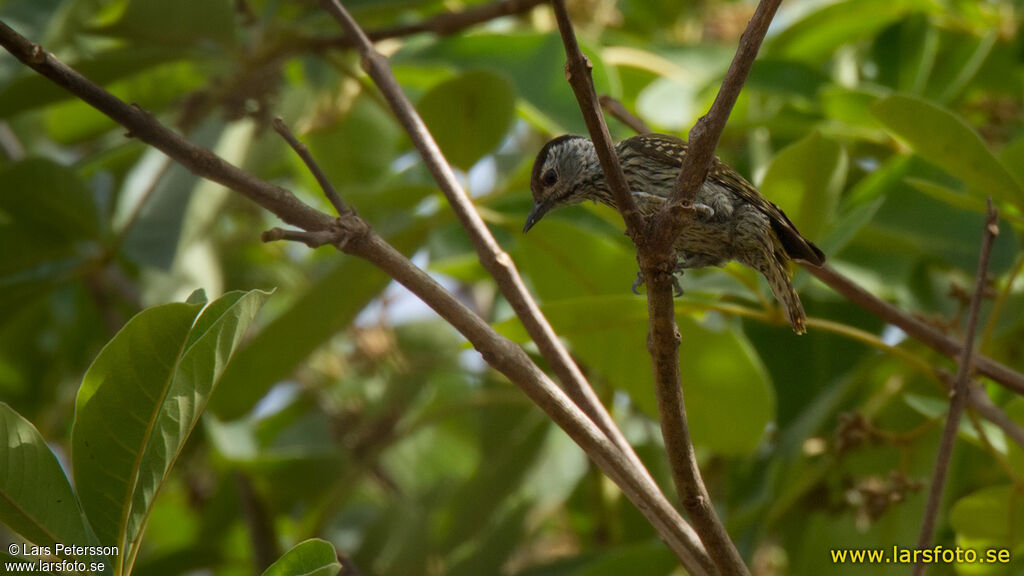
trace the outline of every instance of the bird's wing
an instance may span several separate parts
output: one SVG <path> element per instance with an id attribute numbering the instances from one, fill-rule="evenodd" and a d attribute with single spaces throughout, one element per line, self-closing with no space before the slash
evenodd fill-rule
<path id="1" fill-rule="evenodd" d="M 711 163 L 707 178 L 731 190 L 748 203 L 756 207 L 768 216 L 772 228 L 789 257 L 820 266 L 824 264 L 825 254 L 812 243 L 801 236 L 794 225 L 780 208 L 763 197 L 752 184 L 747 181 L 737 172 L 725 164 L 716 155 Z M 649 134 L 626 139 L 630 144 L 655 161 L 678 169 L 682 167 L 682 160 L 687 151 L 688 144 L 680 138 L 659 134 Z"/>

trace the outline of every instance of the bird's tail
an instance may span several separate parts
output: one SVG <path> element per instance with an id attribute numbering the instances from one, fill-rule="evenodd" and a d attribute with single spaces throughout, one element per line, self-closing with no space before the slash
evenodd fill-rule
<path id="1" fill-rule="evenodd" d="M 803 335 L 806 331 L 806 315 L 800 299 L 790 281 L 784 257 L 774 251 L 765 251 L 765 262 L 760 271 L 766 278 L 773 294 L 784 310 L 794 332 Z"/>

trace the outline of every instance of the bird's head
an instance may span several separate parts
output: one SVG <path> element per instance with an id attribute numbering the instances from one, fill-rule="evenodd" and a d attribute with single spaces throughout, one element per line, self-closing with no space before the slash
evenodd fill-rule
<path id="1" fill-rule="evenodd" d="M 579 203 L 592 197 L 587 191 L 592 187 L 594 174 L 601 174 L 594 146 L 588 138 L 571 135 L 562 135 L 546 143 L 537 156 L 533 167 L 530 186 L 534 202 L 523 229 L 524 233 L 534 226 L 545 214 L 554 209 Z"/>

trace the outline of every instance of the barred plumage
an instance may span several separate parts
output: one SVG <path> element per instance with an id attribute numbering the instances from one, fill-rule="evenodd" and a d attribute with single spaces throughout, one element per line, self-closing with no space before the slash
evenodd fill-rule
<path id="1" fill-rule="evenodd" d="M 679 260 L 677 270 L 723 265 L 732 259 L 758 271 L 766 278 L 775 297 L 781 304 L 794 331 L 805 333 L 805 314 L 798 295 L 790 283 L 786 263 L 791 259 L 821 266 L 826 257 L 815 245 L 801 236 L 792 223 L 779 208 L 762 197 L 756 189 L 736 172 L 716 158 L 709 169 L 708 176 L 695 200 L 699 212 L 684 228 L 675 243 Z M 615 201 L 606 183 L 592 142 L 584 137 L 566 135 L 551 140 L 540 151 L 533 167 L 531 182 L 534 204 L 523 229 L 525 233 L 550 210 L 591 200 L 616 208 Z M 687 148 L 685 141 L 667 135 L 651 134 L 629 138 L 616 144 L 615 149 L 638 209 L 644 217 L 654 214 L 671 194 Z"/>

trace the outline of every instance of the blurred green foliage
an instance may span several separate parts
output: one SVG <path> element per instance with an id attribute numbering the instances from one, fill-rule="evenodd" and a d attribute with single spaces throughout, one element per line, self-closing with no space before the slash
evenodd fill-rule
<path id="1" fill-rule="evenodd" d="M 676 563 L 640 515 L 517 389 L 488 369 L 454 331 L 370 265 L 329 250 L 259 242 L 259 232 L 279 223 L 243 199 L 189 174 L 5 54 L 0 57 L 0 447 L 0 515 L 8 540 L 130 542 L 134 567 L 142 574 L 336 573 L 326 539 L 365 574 L 545 575 L 672 574 Z M 1021 0 L 789 0 L 783 4 L 717 151 L 782 207 L 838 268 L 875 293 L 955 337 L 961 333 L 981 239 L 985 196 L 992 196 L 1002 214 L 979 341 L 982 353 L 1024 371 L 1024 214 L 1024 48 Z M 676 309 L 682 333 L 683 385 L 700 459 L 718 510 L 756 574 L 906 573 L 907 565 L 833 565 L 828 549 L 912 547 L 916 541 L 947 395 L 929 367 L 955 367 L 797 271 L 796 282 L 812 321 L 804 338 L 791 334 L 757 274 L 734 265 L 687 273 Z M 314 3 L 271 0 L 0 0 L 0 19 L 108 89 L 230 160 L 328 210 L 313 179 L 268 124 L 279 114 L 301 135 L 342 194 L 396 247 L 435 274 L 504 334 L 533 348 L 375 88 L 359 70 L 357 55 L 328 41 L 339 30 Z M 563 70 L 564 54 L 548 7 L 447 34 L 420 34 L 383 41 L 396 75 L 541 304 L 659 483 L 672 493 L 657 424 L 646 345 L 646 301 L 628 291 L 637 267 L 617 214 L 596 205 L 560 211 L 523 237 L 531 160 L 547 137 L 585 130 Z M 682 134 L 709 105 L 754 5 L 747 1 L 575 0 L 570 6 L 598 86 L 661 132 Z M 1024 569 L 1024 449 L 977 415 L 968 414 L 954 459 L 936 543 L 1011 550 L 1011 565 L 932 566 L 931 574 L 1020 574 Z M 412 23 L 484 1 L 362 0 L 345 3 L 371 31 Z M 982 379 L 995 404 L 1024 427 L 1024 400 Z M 270 289 L 277 289 L 243 338 L 244 326 Z M 215 301 L 204 308 L 188 295 L 200 287 Z M 625 125 L 609 120 L 616 138 L 631 135 Z"/>

